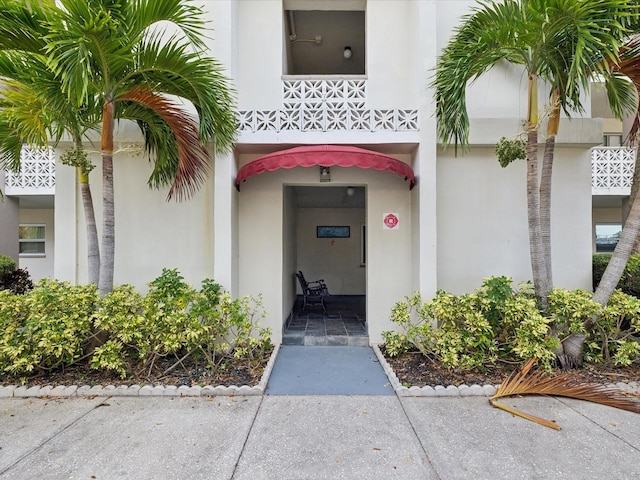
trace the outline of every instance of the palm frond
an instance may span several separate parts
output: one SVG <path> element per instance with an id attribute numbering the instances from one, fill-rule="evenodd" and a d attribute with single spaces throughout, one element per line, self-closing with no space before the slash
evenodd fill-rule
<path id="1" fill-rule="evenodd" d="M 18 132 L 6 121 L 0 117 L 0 169 L 7 170 L 17 173 L 20 171 L 21 151 L 23 145 L 22 138 Z"/>
<path id="2" fill-rule="evenodd" d="M 89 94 L 92 85 L 100 85 L 101 90 L 107 95 L 113 88 L 114 79 L 121 78 L 130 67 L 129 59 L 135 46 L 135 42 L 121 24 L 114 20 L 114 15 L 109 9 L 112 2 L 76 0 L 61 0 L 62 7 L 47 25 L 48 29 L 45 38 L 49 65 L 60 78 L 65 92 L 74 103 L 80 105 Z M 127 2 L 113 2 L 118 4 Z"/>
<path id="3" fill-rule="evenodd" d="M 526 51 L 523 47 L 522 29 L 518 24 L 522 17 L 518 2 L 508 0 L 500 4 L 483 4 L 481 8 L 476 8 L 471 14 L 464 17 L 463 22 L 456 30 L 454 36 L 444 50 L 438 61 L 433 79 L 430 86 L 435 89 L 436 113 L 438 120 L 438 137 L 446 145 L 452 142 L 456 148 L 459 144 L 464 150 L 468 143 L 469 121 L 466 104 L 466 89 L 468 84 L 502 60 L 523 64 L 527 61 Z"/>
<path id="4" fill-rule="evenodd" d="M 45 23 L 52 6 L 49 2 L 30 2 L 11 0 L 0 0 L 0 49 L 19 50 L 43 54 L 46 42 L 43 40 L 46 33 Z"/>
<path id="5" fill-rule="evenodd" d="M 132 31 L 138 34 L 143 34 L 153 28 L 157 23 L 165 21 L 170 22 L 181 30 L 192 45 L 198 49 L 205 48 L 203 31 L 206 25 L 204 19 L 202 9 L 181 0 L 134 0 L 129 2 L 123 2 L 128 9 L 127 16 L 132 25 Z"/>
<path id="6" fill-rule="evenodd" d="M 542 372 L 531 370 L 535 364 L 535 359 L 530 359 L 519 372 L 515 372 L 504 382 L 500 386 L 495 395 L 489 399 L 490 405 L 547 427 L 559 430 L 559 426 L 552 422 L 526 413 L 498 402 L 495 399 L 518 395 L 542 395 L 559 396 L 593 402 L 633 412 L 640 413 L 640 403 L 630 400 L 618 388 L 589 383 L 578 382 L 568 373 L 551 376 L 546 375 Z"/>
<path id="7" fill-rule="evenodd" d="M 151 90 L 143 87 L 136 87 L 121 97 L 117 101 L 128 101 L 142 105 L 156 113 L 166 124 L 175 138 L 178 152 L 178 163 L 175 169 L 175 175 L 168 194 L 170 200 L 175 194 L 178 199 L 188 198 L 194 194 L 207 178 L 211 168 L 211 160 L 208 152 L 202 143 L 199 134 L 197 121 L 180 105 L 163 96 L 154 94 Z"/>
<path id="8" fill-rule="evenodd" d="M 146 39 L 136 50 L 135 67 L 122 83 L 123 87 L 127 89 L 130 84 L 145 84 L 155 92 L 177 96 L 191 102 L 199 114 L 200 134 L 204 143 L 214 139 L 216 151 L 220 153 L 227 152 L 236 140 L 237 122 L 235 111 L 234 90 L 228 78 L 224 75 L 222 66 L 213 59 L 192 50 L 187 43 L 177 37 L 166 38 L 160 35 L 155 35 Z"/>
<path id="9" fill-rule="evenodd" d="M 466 89 L 468 84 L 502 60 L 523 66 L 527 74 L 541 78 L 559 91 L 559 102 L 566 113 L 583 110 L 581 92 L 589 86 L 590 76 L 594 73 L 607 73 L 607 62 L 617 64 L 619 49 L 630 25 L 638 15 L 638 5 L 624 0 L 603 0 L 599 2 L 555 0 L 532 0 L 526 1 L 504 0 L 500 2 L 484 2 L 465 17 L 439 59 L 431 86 L 435 89 L 436 113 L 438 120 L 438 137 L 445 145 L 451 143 L 467 147 L 469 122 L 466 107 Z"/>

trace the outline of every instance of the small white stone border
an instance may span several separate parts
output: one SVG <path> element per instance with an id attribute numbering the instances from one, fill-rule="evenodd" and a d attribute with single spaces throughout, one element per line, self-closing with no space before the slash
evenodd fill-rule
<path id="1" fill-rule="evenodd" d="M 406 387 L 402 385 L 391 367 L 386 360 L 380 349 L 378 344 L 374 344 L 372 347 L 397 396 L 402 397 L 449 397 L 472 396 L 492 396 L 497 392 L 497 387 L 492 385 L 483 385 L 485 386 L 475 385 L 470 386 L 464 385 L 456 386 L 452 385 L 446 386 L 438 385 L 434 387 L 428 386 L 419 387 L 417 386 Z"/>
<path id="2" fill-rule="evenodd" d="M 188 386 L 184 385 L 180 386 L 171 385 L 167 386 L 139 385 L 100 385 L 92 386 L 88 385 L 56 386 L 47 385 L 43 386 L 20 386 L 14 385 L 0 386 L 0 398 L 55 397 L 67 398 L 72 397 L 80 397 L 145 396 L 195 397 L 206 396 L 260 396 L 264 393 L 278 353 L 280 345 L 276 345 L 268 361 L 258 386 L 243 385 L 239 386 Z"/>
<path id="3" fill-rule="evenodd" d="M 397 395 L 401 397 L 446 397 L 469 396 L 485 396 L 489 397 L 495 395 L 496 391 L 499 386 L 487 385 L 473 385 L 469 386 L 465 385 L 456 386 L 452 385 L 446 386 L 438 385 L 434 387 L 428 386 L 419 387 L 417 386 L 406 387 L 402 385 L 391 367 L 380 350 L 379 344 L 374 344 L 372 347 L 382 367 Z M 609 385 L 609 387 L 618 389 L 622 392 L 637 396 L 640 396 L 640 382 L 617 382 Z"/>

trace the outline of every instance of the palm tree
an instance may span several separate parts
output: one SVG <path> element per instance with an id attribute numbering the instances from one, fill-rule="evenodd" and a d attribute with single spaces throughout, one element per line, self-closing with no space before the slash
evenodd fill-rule
<path id="1" fill-rule="evenodd" d="M 99 288 L 102 296 L 113 288 L 115 241 L 115 223 L 113 185 L 114 125 L 117 119 L 133 119 L 142 132 L 146 151 L 155 166 L 148 183 L 152 187 L 170 186 L 168 198 L 184 199 L 193 194 L 206 178 L 212 163 L 205 144 L 213 140 L 216 154 L 228 151 L 235 140 L 236 125 L 231 88 L 219 65 L 204 53 L 204 23 L 201 10 L 182 0 L 133 0 L 126 2 L 107 0 L 61 0 L 56 3 L 44 25 L 47 33 L 44 37 L 47 63 L 61 83 L 62 90 L 75 106 L 95 103 L 101 110 L 101 141 L 103 188 L 103 220 Z M 31 33 L 32 17 L 0 13 L 0 33 L 21 28 Z M 157 25 L 166 21 L 177 27 L 178 33 L 171 35 Z M 9 36 L 3 43 L 21 45 L 20 41 Z M 191 113 L 185 102 L 194 106 L 195 114 Z"/>
<path id="2" fill-rule="evenodd" d="M 439 59 L 432 85 L 435 89 L 438 136 L 445 145 L 452 143 L 465 149 L 468 145 L 469 120 L 466 108 L 466 86 L 497 64 L 504 61 L 522 66 L 528 78 L 528 103 L 525 131 L 527 138 L 526 168 L 527 182 L 527 206 L 530 250 L 533 279 L 537 302 L 543 313 L 548 308 L 548 293 L 552 287 L 550 244 L 550 194 L 553 150 L 560 108 L 569 113 L 581 109 L 580 90 L 587 86 L 592 73 L 608 73 L 604 59 L 615 59 L 633 9 L 626 0 L 609 0 L 595 2 L 584 0 L 504 0 L 503 2 L 482 4 L 467 15 Z M 538 137 L 539 127 L 538 79 L 549 84 L 552 97 L 547 158 L 543 168 L 542 182 L 539 181 Z"/>
<path id="3" fill-rule="evenodd" d="M 56 146 L 66 132 L 73 140 L 74 148 L 62 157 L 69 159 L 69 163 L 77 168 L 77 175 L 80 186 L 87 232 L 88 282 L 98 284 L 100 259 L 98 237 L 91 191 L 89 183 L 89 173 L 92 167 L 84 150 L 82 138 L 88 129 L 95 126 L 97 117 L 95 108 L 77 108 L 70 104 L 66 95 L 62 94 L 59 83 L 46 64 L 46 60 L 42 55 L 11 50 L 0 50 L 0 78 L 4 86 L 0 94 L 0 167 L 18 171 L 20 167 L 21 149 L 24 144 L 40 147 L 51 142 Z"/>

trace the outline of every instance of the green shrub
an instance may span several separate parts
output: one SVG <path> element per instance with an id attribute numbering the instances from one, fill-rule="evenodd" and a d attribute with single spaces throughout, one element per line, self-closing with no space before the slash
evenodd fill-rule
<path id="1" fill-rule="evenodd" d="M 211 280 L 205 280 L 200 291 L 192 289 L 176 271 L 165 269 L 160 277 L 151 282 L 148 294 L 142 295 L 129 285 L 120 286 L 100 300 L 95 285 L 78 286 L 47 279 L 39 282 L 33 290 L 24 295 L 17 295 L 7 290 L 0 291 L 0 371 L 19 376 L 65 367 L 86 359 L 91 368 L 112 371 L 124 378 L 132 374 L 140 375 L 159 368 L 166 373 L 185 364 L 187 359 L 213 371 L 228 359 L 246 361 L 251 368 L 271 350 L 270 329 L 260 329 L 257 322 L 263 312 L 261 302 L 248 297 L 234 300 Z"/>
<path id="2" fill-rule="evenodd" d="M 559 338 L 563 338 L 570 333 L 581 332 L 585 332 L 584 324 L 588 320 L 602 312 L 602 307 L 597 303 L 592 300 L 593 294 L 580 289 L 571 290 L 553 289 L 549 296 L 549 304 L 548 315 L 554 319 L 554 330 L 559 334 Z"/>
<path id="3" fill-rule="evenodd" d="M 2 282 L 0 282 L 0 289 L 8 290 L 16 294 L 24 294 L 33 289 L 33 283 L 27 270 L 19 268 L 5 275 Z"/>
<path id="4" fill-rule="evenodd" d="M 11 258 L 0 254 L 0 282 L 4 276 L 10 273 L 16 269 L 16 265 L 15 261 Z"/>
<path id="5" fill-rule="evenodd" d="M 83 354 L 83 348 L 91 335 L 92 317 L 99 297 L 95 286 L 74 286 L 69 283 L 46 279 L 38 283 L 35 289 L 27 295 L 17 295 L 5 290 L 0 292 L 0 370 L 16 375 L 28 374 L 37 371 L 50 370 L 75 363 Z"/>
<path id="6" fill-rule="evenodd" d="M 416 348 L 428 357 L 438 359 L 446 366 L 465 370 L 482 367 L 494 363 L 499 359 L 524 360 L 533 357 L 537 358 L 543 366 L 549 367 L 555 355 L 553 351 L 555 344 L 550 336 L 550 320 L 541 316 L 536 307 L 534 299 L 527 295 L 516 294 L 511 287 L 511 279 L 507 277 L 493 277 L 485 280 L 481 288 L 471 294 L 457 295 L 439 291 L 431 301 L 422 302 L 419 294 L 415 293 L 393 307 L 391 319 L 400 326 L 402 332 L 384 332 L 383 336 L 387 344 L 387 350 L 390 355 L 396 355 L 412 347 Z"/>
<path id="7" fill-rule="evenodd" d="M 612 295 L 607 305 L 603 310 L 597 321 L 596 326 L 590 333 L 590 353 L 594 359 L 612 363 L 616 365 L 630 365 L 634 363 L 640 363 L 640 299 L 617 290 Z"/>
<path id="8" fill-rule="evenodd" d="M 143 297 L 130 285 L 123 285 L 115 288 L 101 299 L 97 310 L 94 316 L 94 326 L 96 331 L 108 333 L 109 338 L 106 343 L 96 348 L 90 361 L 91 368 L 99 370 L 110 370 L 116 372 L 124 379 L 131 368 L 132 363 L 144 357 L 141 350 L 147 341 L 146 322 Z"/>
<path id="9" fill-rule="evenodd" d="M 149 284 L 150 290 L 144 298 L 132 287 L 127 285 L 116 288 L 102 299 L 100 307 L 95 316 L 95 327 L 108 335 L 108 341 L 96 349 L 91 361 L 91 368 L 112 370 L 124 377 L 131 373 L 140 374 L 151 370 L 166 359 L 163 369 L 168 372 L 182 364 L 188 358 L 202 362 L 207 369 L 214 370 L 228 358 L 245 359 L 251 364 L 255 359 L 262 359 L 264 353 L 271 349 L 270 330 L 258 328 L 256 318 L 261 311 L 261 304 L 248 298 L 232 300 L 229 294 L 222 291 L 221 286 L 209 279 L 204 280 L 200 291 L 194 290 L 176 270 L 163 269 L 162 275 Z"/>
<path id="10" fill-rule="evenodd" d="M 605 309 L 592 300 L 593 293 L 582 290 L 565 290 L 555 289 L 550 292 L 547 317 L 543 317 L 537 308 L 533 293 L 526 287 L 514 292 L 509 277 L 490 277 L 473 294 L 455 295 L 439 291 L 433 299 L 424 303 L 417 292 L 392 307 L 391 320 L 399 326 L 400 331 L 383 331 L 387 355 L 395 356 L 415 348 L 429 358 L 436 359 L 449 367 L 464 370 L 482 367 L 500 360 L 515 362 L 536 358 L 543 368 L 549 369 L 555 360 L 558 342 L 573 332 L 587 333 L 584 352 L 585 361 L 609 362 L 615 365 L 628 365 L 640 362 L 640 299 L 616 290 Z M 598 315 L 596 326 L 587 332 L 584 323 Z"/>
<path id="11" fill-rule="evenodd" d="M 629 259 L 618 284 L 617 288 L 630 295 L 640 297 L 640 255 L 634 253 Z M 593 257 L 593 290 L 595 291 L 611 258 L 611 254 L 595 254 Z"/>

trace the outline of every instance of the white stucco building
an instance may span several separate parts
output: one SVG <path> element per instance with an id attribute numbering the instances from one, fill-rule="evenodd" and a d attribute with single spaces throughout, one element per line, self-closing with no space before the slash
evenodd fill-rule
<path id="1" fill-rule="evenodd" d="M 125 151 L 115 156 L 116 248 L 115 283 L 131 283 L 142 288 L 165 268 L 176 268 L 195 286 L 204 278 L 213 278 L 235 295 L 262 294 L 268 316 L 261 324 L 271 327 L 277 344 L 297 296 L 295 272 L 301 269 L 309 279 L 323 277 L 334 295 L 365 295 L 369 341 L 379 343 L 393 304 L 416 289 L 430 298 L 439 288 L 458 293 L 474 290 L 489 275 L 509 275 L 517 282 L 531 279 L 527 223 L 524 161 L 501 169 L 493 151 L 498 138 L 517 134 L 526 111 L 526 79 L 516 69 L 496 67 L 468 89 L 471 151 L 458 157 L 437 142 L 432 89 L 429 85 L 438 54 L 447 43 L 455 25 L 475 2 L 458 0 L 201 0 L 211 22 L 211 54 L 226 66 L 236 92 L 240 124 L 237 144 L 231 154 L 217 157 L 211 179 L 193 198 L 182 203 L 165 202 L 166 192 L 149 190 L 145 184 L 151 168 L 145 160 Z M 18 256 L 18 225 L 32 228 L 33 235 L 44 235 L 41 244 L 18 258 L 36 279 L 47 275 L 73 282 L 86 282 L 86 237 L 82 207 L 73 169 L 56 163 L 54 174 L 49 157 L 40 155 L 28 162 L 35 170 L 7 178 L 2 214 L 1 253 Z M 561 122 L 554 173 L 552 223 L 555 286 L 591 289 L 591 256 L 594 246 L 592 207 L 592 147 L 602 144 L 605 123 L 587 104 L 583 117 Z M 628 187 L 608 192 L 601 210 L 593 214 L 602 223 L 615 223 Z M 100 159 L 97 153 L 90 180 L 97 212 L 100 216 Z M 317 228 L 349 226 L 347 238 L 320 238 Z M 122 125 L 116 141 L 140 142 Z M 55 176 L 55 187 L 42 182 Z"/>

